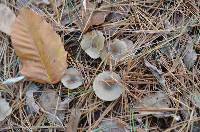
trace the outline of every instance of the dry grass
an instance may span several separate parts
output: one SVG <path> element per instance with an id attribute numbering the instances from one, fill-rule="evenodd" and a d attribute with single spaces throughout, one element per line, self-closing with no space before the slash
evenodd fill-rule
<path id="1" fill-rule="evenodd" d="M 67 126 L 68 119 L 70 108 L 80 107 L 82 114 L 77 131 L 98 131 L 97 127 L 103 118 L 117 118 L 133 131 L 137 128 L 139 132 L 139 126 L 142 130 L 153 131 L 191 131 L 195 129 L 200 132 L 200 119 L 199 106 L 193 102 L 191 96 L 199 92 L 200 82 L 200 59 L 199 55 L 200 51 L 200 14 L 200 3 L 196 0 L 179 0 L 175 1 L 169 0 L 136 0 L 132 2 L 117 2 L 113 3 L 108 0 L 103 0 L 106 4 L 99 9 L 104 10 L 108 7 L 112 7 L 112 11 L 122 13 L 122 7 L 126 7 L 130 8 L 129 13 L 120 20 L 113 22 L 107 21 L 102 25 L 91 27 L 103 31 L 113 28 L 116 30 L 105 37 L 107 42 L 114 38 L 127 38 L 133 41 L 134 45 L 130 50 L 129 54 L 123 58 L 121 62 L 115 65 L 106 66 L 100 59 L 94 60 L 88 57 L 80 48 L 80 42 L 82 34 L 77 26 L 73 22 L 75 17 L 81 20 L 81 16 L 78 11 L 82 5 L 79 0 L 64 0 L 64 4 L 57 8 L 54 4 L 47 6 L 38 6 L 28 3 L 28 6 L 44 16 L 51 23 L 62 38 L 65 45 L 65 49 L 71 54 L 72 58 L 70 66 L 73 66 L 81 70 L 85 80 L 84 85 L 77 90 L 69 90 L 64 88 L 61 83 L 54 85 L 45 85 L 37 84 L 40 88 L 40 93 L 45 89 L 53 89 L 58 92 L 60 96 L 75 95 L 74 99 L 70 104 L 68 109 L 64 111 L 66 114 L 66 121 L 61 125 L 52 124 L 48 122 L 43 112 L 34 116 L 27 114 L 25 107 L 25 94 L 28 87 L 32 82 L 28 81 L 24 81 L 11 86 L 0 86 L 0 90 L 3 91 L 3 95 L 10 103 L 13 109 L 12 115 L 2 122 L 0 122 L 0 131 L 64 131 Z M 96 75 L 104 70 L 110 70 L 119 74 L 123 78 L 124 92 L 119 99 L 112 102 L 105 102 L 100 100 L 95 95 L 92 88 L 92 83 Z M 139 113 L 143 110 L 134 108 L 135 103 L 146 95 L 157 91 L 164 91 L 169 97 L 171 101 L 171 107 L 167 109 L 152 110 L 155 111 L 161 111 L 170 112 L 171 117 L 157 118 L 151 115 L 146 116 Z M 9 78 L 17 76 L 20 62 L 18 57 L 16 56 L 9 37 L 0 32 L 0 82 Z M 198 55 L 197 61 L 191 70 L 187 69 L 182 60 L 186 52 L 186 48 L 189 44 L 188 41 L 191 36 L 194 43 L 194 48 Z M 144 59 L 147 59 L 151 64 L 155 65 L 164 72 L 164 76 L 166 80 L 166 86 L 161 86 L 149 70 L 144 64 Z M 17 4 L 16 0 L 4 0 L 7 5 L 18 13 L 18 10 L 22 5 Z M 68 24 L 64 25 L 61 24 L 64 18 L 68 18 Z M 180 120 L 175 120 L 175 117 L 180 117 Z M 171 26 L 167 25 L 167 21 L 171 23 Z"/>

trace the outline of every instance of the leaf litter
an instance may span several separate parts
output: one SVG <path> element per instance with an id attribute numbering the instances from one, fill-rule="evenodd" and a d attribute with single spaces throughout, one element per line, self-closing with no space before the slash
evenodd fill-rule
<path id="1" fill-rule="evenodd" d="M 4 2 L 6 7 L 18 14 L 11 33 L 11 42 L 9 34 L 0 33 L 0 44 L 3 49 L 0 49 L 0 80 L 0 84 L 8 82 L 6 88 L 11 92 L 6 92 L 4 88 L 0 89 L 3 93 L 2 98 L 6 110 L 0 107 L 0 110 L 5 112 L 0 124 L 2 127 L 0 130 L 5 131 L 13 130 L 22 131 L 32 130 L 37 131 L 79 131 L 96 131 L 102 128 L 102 122 L 106 119 L 112 119 L 105 122 L 115 128 L 114 131 L 124 131 L 124 125 L 128 127 L 133 131 L 188 131 L 199 125 L 199 100 L 198 96 L 199 86 L 199 42 L 191 43 L 186 36 L 192 36 L 192 42 L 199 37 L 198 24 L 198 4 L 195 0 L 190 2 L 170 1 L 137 1 L 133 2 L 117 0 L 113 1 L 87 1 L 50 1 L 42 0 L 38 4 L 36 1 L 18 0 L 17 2 L 13 1 L 8 1 Z M 75 87 L 69 87 L 62 84 L 62 79 L 65 78 L 65 69 L 74 68 L 77 74 L 73 86 Z M 99 81 L 98 77 L 105 71 L 109 72 L 107 81 Z M 4 79 L 11 77 L 18 77 L 22 74 L 26 79 L 23 81 L 17 78 Z M 160 68 L 154 64 L 155 61 L 160 63 L 165 68 Z M 159 83 L 164 88 L 158 89 L 159 85 L 154 80 L 155 77 Z M 100 88 L 106 90 L 102 94 L 98 94 Z M 115 95 L 110 94 L 114 88 L 116 91 Z M 114 119 L 118 119 L 122 124 L 119 125 Z M 12 23 L 13 18 L 11 18 L 7 24 Z M 81 43 L 85 39 L 84 48 Z M 29 107 L 29 112 L 25 113 L 27 107 Z M 9 25 L 2 28 L 10 29 Z M 76 95 L 71 100 L 71 95 Z M 115 77 L 110 73 L 116 73 Z M 84 37 L 90 34 L 87 39 Z M 99 85 L 94 85 L 96 81 Z M 116 90 L 116 86 L 121 89 Z M 109 62 L 104 63 L 105 59 Z M 4 12 L 0 9 L 0 13 Z M 100 55 L 104 55 L 103 59 Z M 136 104 L 140 107 L 131 104 Z M 5 33 L 1 28 L 0 30 Z"/>

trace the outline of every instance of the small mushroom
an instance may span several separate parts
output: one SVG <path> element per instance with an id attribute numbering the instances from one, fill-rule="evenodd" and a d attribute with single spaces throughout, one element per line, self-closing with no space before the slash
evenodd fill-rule
<path id="1" fill-rule="evenodd" d="M 112 101 L 118 98 L 119 98 L 122 93 L 122 88 L 121 79 L 119 75 L 113 72 L 107 71 L 105 71 L 101 73 L 97 75 L 98 76 L 94 79 L 93 86 L 94 91 L 97 96 L 98 97 L 103 100 L 106 101 Z"/>
<path id="2" fill-rule="evenodd" d="M 115 60 L 119 60 L 124 54 L 128 49 L 128 47 L 125 41 L 117 39 L 116 38 L 113 42 L 113 43 L 110 44 L 109 51 L 114 61 Z"/>
<path id="3" fill-rule="evenodd" d="M 113 63 L 118 61 L 126 55 L 133 45 L 133 42 L 130 40 L 126 39 L 118 40 L 120 39 L 116 39 L 106 48 L 104 48 L 103 52 L 102 50 L 101 59 L 103 60 L 107 58 L 109 55 L 112 63 L 113 61 Z"/>
<path id="4" fill-rule="evenodd" d="M 61 80 L 61 81 L 66 88 L 73 89 L 77 88 L 82 85 L 83 81 L 81 74 L 74 68 L 68 68 L 65 73 Z"/>
<path id="5" fill-rule="evenodd" d="M 103 48 L 104 48 L 104 45 L 105 37 L 104 37 L 102 32 L 96 30 L 92 30 L 94 31 L 89 32 L 84 35 L 83 34 L 83 38 L 80 44 L 82 49 L 88 54 L 91 58 L 96 59 L 100 57 L 100 53 Z"/>

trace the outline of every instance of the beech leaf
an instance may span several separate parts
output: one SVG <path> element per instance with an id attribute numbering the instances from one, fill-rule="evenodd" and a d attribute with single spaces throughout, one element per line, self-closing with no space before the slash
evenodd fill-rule
<path id="1" fill-rule="evenodd" d="M 13 11 L 10 10 L 10 8 L 3 4 L 0 4 L 0 31 L 1 31 L 9 35 L 10 35 L 11 31 L 11 27 L 14 22 L 16 18 L 16 17 Z"/>
<path id="2" fill-rule="evenodd" d="M 59 82 L 61 79 L 62 75 L 63 75 L 67 65 L 66 62 L 66 56 L 67 54 L 64 49 L 63 43 L 62 43 L 60 38 L 53 29 L 50 24 L 47 23 L 42 17 L 35 13 L 31 10 L 27 8 L 22 8 L 13 26 L 13 29 L 11 35 L 12 44 L 14 48 L 22 63 L 22 66 L 19 72 L 30 80 L 42 83 L 49 83 L 53 84 Z"/>

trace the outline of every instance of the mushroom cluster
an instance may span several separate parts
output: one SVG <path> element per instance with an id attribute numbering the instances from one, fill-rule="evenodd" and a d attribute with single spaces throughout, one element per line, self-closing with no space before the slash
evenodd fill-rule
<path id="1" fill-rule="evenodd" d="M 110 41 L 104 45 L 105 41 L 105 38 L 102 32 L 97 30 L 93 30 L 83 35 L 83 38 L 80 44 L 82 49 L 88 54 L 91 58 L 96 59 L 100 57 L 105 63 L 109 65 L 111 64 L 115 64 L 120 61 L 126 56 L 133 46 L 133 42 L 131 40 L 125 39 L 115 39 Z M 101 99 L 105 101 L 112 101 L 118 98 L 119 98 L 122 93 L 123 89 L 121 82 L 122 82 L 120 76 L 117 74 L 113 72 L 108 71 L 104 71 L 96 76 L 93 83 L 93 89 L 96 95 Z"/>
<path id="2" fill-rule="evenodd" d="M 112 101 L 118 98 L 119 98 L 123 91 L 123 88 L 121 83 L 121 79 L 119 75 L 113 72 L 107 71 L 105 71 L 101 73 L 97 75 L 98 76 L 94 79 L 93 86 L 94 91 L 97 96 L 98 97 L 103 100 L 106 101 Z"/>
<path id="3" fill-rule="evenodd" d="M 102 32 L 97 30 L 93 30 L 93 31 L 87 33 L 83 35 L 83 38 L 80 44 L 82 49 L 88 54 L 91 58 L 96 59 L 100 57 L 103 60 L 111 59 L 112 62 L 117 62 L 121 59 L 126 55 L 133 45 L 133 43 L 131 40 L 125 39 L 120 40 L 118 39 L 114 39 L 111 43 L 107 43 L 107 45 L 104 45 L 105 39 Z"/>

